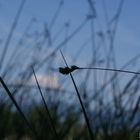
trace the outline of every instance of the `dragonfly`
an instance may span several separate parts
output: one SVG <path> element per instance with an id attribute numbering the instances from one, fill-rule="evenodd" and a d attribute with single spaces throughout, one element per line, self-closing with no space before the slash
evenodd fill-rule
<path id="1" fill-rule="evenodd" d="M 74 65 L 70 67 L 66 67 L 62 68 L 64 67 L 59 67 L 59 72 L 62 74 L 66 75 L 78 69 L 80 69 L 80 68 Z"/>

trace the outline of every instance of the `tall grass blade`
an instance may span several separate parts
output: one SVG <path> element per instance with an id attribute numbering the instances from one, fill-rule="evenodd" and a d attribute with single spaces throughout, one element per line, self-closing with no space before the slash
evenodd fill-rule
<path id="1" fill-rule="evenodd" d="M 71 66 L 71 68 L 68 67 L 68 66 L 63 68 L 61 67 L 59 68 L 59 72 L 63 74 L 69 74 L 74 71 L 79 69 L 80 70 L 88 69 L 89 70 L 96 70 L 105 71 L 118 72 L 125 73 L 134 74 L 138 74 L 139 76 L 140 72 L 125 70 L 118 69 L 104 68 L 98 67 L 88 68 L 84 67 L 86 68 L 83 68 L 75 66 Z"/>
<path id="2" fill-rule="evenodd" d="M 56 130 L 54 125 L 53 120 L 49 111 L 47 104 L 45 100 L 40 86 L 36 75 L 33 67 L 32 66 L 32 70 L 37 84 L 39 91 L 40 94 L 44 105 L 48 116 L 50 121 L 50 124 L 51 126 L 56 139 L 60 140 L 59 139 L 59 137 Z"/>
<path id="3" fill-rule="evenodd" d="M 0 81 L 3 87 L 10 98 L 18 111 L 20 113 L 21 117 L 25 122 L 36 138 L 40 138 L 39 137 L 37 133 L 34 128 L 33 128 L 29 122 L 20 108 L 13 96 L 5 83 L 1 77 L 0 76 Z"/>
<path id="4" fill-rule="evenodd" d="M 84 116 L 88 129 L 89 135 L 91 140 L 94 140 L 94 136 L 91 128 L 90 123 L 88 119 L 88 117 L 84 106 L 79 92 L 73 77 L 71 73 L 71 70 L 69 73 L 74 86 L 79 100 L 81 106 Z M 65 58 L 61 50 L 60 51 L 60 52 L 67 67 L 68 68 L 69 68 Z M 77 68 L 78 68 L 78 67 L 77 66 Z"/>

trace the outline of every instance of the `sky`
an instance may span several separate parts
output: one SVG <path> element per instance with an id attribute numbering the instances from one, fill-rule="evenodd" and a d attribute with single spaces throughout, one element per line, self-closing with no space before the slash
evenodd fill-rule
<path id="1" fill-rule="evenodd" d="M 57 40 L 53 43 L 49 51 L 48 50 L 41 53 L 39 57 L 41 63 L 43 58 L 59 45 L 64 39 L 67 35 L 69 36 L 78 26 L 82 24 L 86 17 L 90 13 L 89 6 L 86 0 L 63 0 L 64 3 L 54 25 L 52 26 L 51 22 L 60 4 L 60 0 L 26 0 L 23 10 L 15 30 L 9 47 L 7 58 L 10 54 L 31 21 L 33 19 L 35 21 L 32 26 L 28 31 L 29 35 L 42 32 L 44 29 L 44 24 L 51 28 L 51 36 L 53 39 L 58 32 L 59 34 Z M 140 0 L 124 0 L 124 3 L 117 29 L 114 45 L 115 49 L 117 65 L 118 69 L 126 63 L 130 59 L 136 55 L 140 53 L 140 38 L 139 40 L 140 32 L 140 27 L 139 29 L 140 21 Z M 69 64 L 73 58 L 78 56 L 78 62 L 74 61 L 77 65 L 81 66 L 85 66 L 90 63 L 92 55 L 92 45 L 91 41 L 84 47 L 80 56 L 78 51 L 87 39 L 91 38 L 91 23 L 89 22 L 64 46 L 68 46 L 67 47 L 65 55 L 67 59 Z M 1 55 L 7 36 L 12 25 L 17 11 L 22 0 L 0 0 L 0 55 Z M 103 2 L 105 2 L 106 7 L 108 15 L 108 19 L 111 20 L 115 14 L 119 4 L 120 0 L 95 0 L 95 4 L 97 16 L 97 20 L 95 20 L 95 34 L 96 34 L 95 41 L 96 45 L 100 44 L 100 40 L 96 33 L 98 32 L 103 31 L 105 34 L 107 31 L 106 24 L 105 13 L 103 9 Z M 31 48 L 33 48 L 33 44 L 30 42 L 30 37 L 27 43 L 23 46 L 18 46 L 21 47 L 21 52 L 27 50 L 21 59 L 24 61 L 28 61 L 28 53 Z M 101 41 L 101 48 L 99 55 L 99 59 L 103 59 L 102 54 L 102 50 L 104 49 L 104 45 Z M 123 87 L 130 77 L 127 74 L 125 79 L 121 81 Z M 84 78 L 84 74 L 76 73 L 75 80 L 79 76 L 82 80 Z M 66 25 L 62 33 L 59 33 L 59 30 L 65 26 L 68 22 L 70 27 L 66 29 Z M 48 75 L 47 76 L 41 73 L 41 76 L 39 72 L 38 76 L 41 80 L 42 76 L 45 79 Z M 103 82 L 102 77 L 99 71 L 98 75 L 100 75 L 98 83 Z M 60 61 L 63 63 L 62 58 L 59 53 L 59 58 L 55 64 Z M 42 81 L 42 85 L 48 83 L 48 81 L 40 80 L 40 84 Z M 60 76 L 55 79 L 57 87 L 58 85 L 57 80 L 63 75 L 58 75 Z M 74 86 L 66 82 L 66 87 Z M 19 70 L 24 69 L 21 63 Z M 132 67 L 126 70 L 137 70 Z M 54 65 L 57 70 L 60 65 Z M 52 77 L 56 75 L 52 75 L 51 79 Z M 33 83 L 36 81 L 32 81 Z M 64 51 L 64 49 L 61 50 Z M 80 85 L 82 81 L 81 80 Z"/>
<path id="2" fill-rule="evenodd" d="M 139 40 L 140 32 L 140 27 L 139 29 L 140 21 L 140 7 L 139 9 L 140 1 L 138 0 L 125 0 L 118 26 L 115 42 L 115 48 L 117 63 L 119 67 L 127 62 L 131 58 L 140 52 L 140 38 Z M 37 22 L 34 26 L 30 32 L 36 31 L 42 31 L 45 23 L 49 26 L 52 19 L 59 5 L 60 0 L 26 0 L 26 2 L 14 34 L 11 44 L 16 42 L 19 37 L 21 36 L 25 29 L 28 25 L 32 18 L 36 18 Z M 55 35 L 65 23 L 69 22 L 70 26 L 68 33 L 69 34 L 79 26 L 83 21 L 89 12 L 89 6 L 86 0 L 65 0 L 59 15 L 52 29 L 52 34 Z M 0 39 L 4 41 L 7 35 L 12 24 L 18 8 L 20 4 L 21 0 L 0 0 Z M 104 1 L 106 5 L 107 10 L 109 19 L 111 19 L 115 13 L 115 12 L 120 1 L 118 0 L 95 0 L 95 5 L 98 15 L 98 19 L 100 23 L 100 27 L 106 32 L 106 27 L 102 2 Z M 68 52 L 67 50 L 69 56 L 74 56 L 79 47 L 83 44 L 85 40 L 91 36 L 90 29 L 88 24 L 78 33 L 76 37 L 71 40 L 68 44 Z M 87 55 L 89 55 L 91 50 L 90 45 L 82 52 L 82 56 L 85 62 L 85 63 L 89 62 Z M 53 45 L 54 49 L 62 39 L 66 33 L 63 33 L 58 41 Z M 98 24 L 95 24 L 96 31 L 100 31 Z M 0 44 L 0 48 L 1 50 L 4 44 Z M 12 48 L 12 45 L 9 47 Z"/>

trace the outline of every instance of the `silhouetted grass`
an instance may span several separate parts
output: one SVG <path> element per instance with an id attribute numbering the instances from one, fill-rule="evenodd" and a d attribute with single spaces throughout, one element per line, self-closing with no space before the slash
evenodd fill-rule
<path id="1" fill-rule="evenodd" d="M 40 86 L 38 81 L 33 67 L 32 66 L 32 70 L 37 84 L 39 91 L 40 94 L 44 105 L 48 116 L 49 118 L 50 124 L 52 128 L 54 136 L 56 137 L 54 138 L 59 140 L 59 137 L 56 130 L 54 125 L 53 120 L 49 111 L 47 104 L 45 100 Z"/>
<path id="2" fill-rule="evenodd" d="M 25 45 L 25 39 L 26 33 L 30 35 L 30 31 L 26 31 L 24 35 L 21 37 L 22 39 L 17 45 L 14 50 L 11 54 L 8 60 L 5 61 L 7 50 L 11 43 L 11 40 L 23 8 L 24 4 L 26 0 L 22 0 L 21 4 L 18 11 L 8 35 L 4 45 L 5 46 L 1 56 L 0 62 L 0 66 L 6 62 L 6 66 L 0 80 L 6 92 L 12 101 L 9 108 L 8 115 L 3 115 L 5 107 L 9 104 L 8 100 L 4 100 L 2 96 L 2 99 L 5 105 L 0 104 L 0 113 L 1 120 L 0 131 L 7 140 L 10 133 L 17 135 L 21 132 L 12 130 L 14 127 L 9 127 L 11 128 L 10 132 L 4 128 L 14 125 L 18 128 L 23 126 L 23 123 L 18 123 L 20 117 L 16 120 L 13 119 L 11 114 L 13 113 L 10 109 L 12 108 L 12 104 L 14 104 L 23 119 L 34 134 L 36 138 L 37 133 L 42 137 L 37 139 L 51 139 L 56 138 L 54 139 L 59 139 L 59 134 L 61 137 L 61 139 L 78 139 L 83 140 L 88 139 L 88 135 L 84 123 L 84 128 L 82 131 L 83 123 L 76 127 L 75 126 L 80 119 L 81 113 L 80 111 L 74 116 L 78 119 L 70 121 L 66 119 L 68 117 L 63 114 L 67 113 L 69 118 L 74 117 L 69 113 L 71 108 L 72 111 L 78 107 L 73 102 L 73 106 L 66 110 L 60 116 L 59 111 L 59 107 L 63 110 L 61 105 L 63 105 L 62 101 L 58 102 L 61 104 L 56 104 L 57 107 L 53 110 L 51 107 L 51 111 L 57 111 L 53 114 L 52 112 L 53 118 L 51 115 L 35 73 L 38 70 L 42 68 L 44 70 L 42 66 L 47 64 L 49 68 L 53 67 L 54 55 L 57 51 L 63 47 L 67 48 L 67 43 L 79 33 L 87 23 L 88 20 L 91 19 L 91 39 L 87 40 L 86 43 L 91 43 L 92 49 L 92 58 L 89 66 L 84 68 L 74 66 L 68 67 L 67 63 L 62 53 L 61 53 L 65 62 L 66 67 L 60 67 L 59 72 L 65 75 L 71 74 L 70 76 L 77 94 L 88 129 L 89 134 L 91 139 L 95 139 L 99 140 L 108 139 L 115 140 L 122 139 L 127 139 L 132 140 L 131 136 L 131 132 L 135 131 L 140 125 L 140 120 L 135 124 L 130 131 L 125 131 L 129 128 L 129 124 L 124 120 L 127 120 L 127 114 L 129 111 L 130 121 L 130 126 L 133 125 L 136 116 L 139 112 L 140 96 L 133 102 L 134 98 L 140 95 L 134 94 L 139 91 L 139 83 L 138 76 L 140 72 L 125 70 L 128 65 L 132 64 L 134 61 L 139 59 L 140 53 L 136 56 L 127 63 L 121 69 L 117 69 L 116 64 L 116 59 L 114 45 L 115 36 L 117 29 L 124 0 L 119 0 L 119 5 L 115 14 L 109 12 L 109 15 L 104 2 L 104 10 L 107 26 L 105 30 L 107 29 L 107 32 L 104 32 L 101 27 L 100 18 L 98 15 L 98 8 L 96 11 L 96 4 L 91 0 L 87 0 L 89 7 L 89 11 L 90 13 L 84 21 L 68 35 L 65 35 L 65 39 L 61 41 L 58 45 L 54 46 L 52 51 L 41 60 L 32 62 L 26 68 L 21 74 L 17 74 L 17 77 L 12 81 L 16 81 L 20 77 L 22 84 L 17 83 L 17 85 L 13 82 L 11 87 L 14 88 L 14 92 L 11 93 L 6 84 L 4 83 L 3 78 L 7 75 L 7 79 L 11 80 L 16 72 L 14 74 L 10 71 L 12 66 L 15 72 L 14 64 L 11 62 L 11 58 L 15 64 L 20 62 L 19 58 L 21 54 L 15 55 L 17 52 L 17 48 L 21 49 L 20 44 L 21 42 Z M 39 106 L 35 107 L 32 103 L 33 111 L 29 107 L 28 110 L 32 116 L 29 120 L 24 114 L 14 98 L 15 95 L 20 96 L 20 101 L 28 104 L 28 101 L 24 101 L 22 97 L 26 97 L 24 93 L 28 92 L 29 93 L 37 87 L 24 84 L 30 79 L 32 75 L 32 71 L 29 71 L 30 67 L 33 64 L 34 65 L 33 72 L 43 103 L 45 107 Z M 59 4 L 53 16 L 51 22 L 47 21 L 48 25 L 40 34 L 40 28 L 38 32 L 40 35 L 34 39 L 33 46 L 31 42 L 33 50 L 37 46 L 40 50 L 44 47 L 46 40 L 50 38 L 50 44 L 47 44 L 46 51 L 48 49 L 49 45 L 54 44 L 55 40 L 60 36 L 60 32 L 52 38 L 53 33 L 52 29 L 56 26 L 60 25 L 56 24 L 58 17 L 63 7 L 64 1 L 60 0 Z M 84 80 L 80 83 L 81 85 L 82 92 L 79 92 L 72 73 L 77 70 L 78 71 L 87 70 Z M 119 89 L 119 83 L 122 79 L 119 82 L 118 75 L 120 73 L 136 74 L 123 86 L 120 86 L 123 89 Z M 55 95 L 61 99 L 58 93 L 61 92 L 60 89 L 48 89 L 45 87 L 41 87 L 48 91 L 52 91 L 57 94 L 48 96 L 52 96 L 52 102 L 48 100 L 48 103 L 53 106 L 56 99 Z M 104 67 L 93 67 L 98 66 L 100 58 L 99 56 L 100 54 L 99 49 L 102 48 L 107 50 L 104 52 L 106 56 L 101 56 L 104 62 Z M 94 117 L 93 127 L 95 126 L 94 136 L 92 133 L 92 130 L 90 126 L 92 126 L 92 122 L 90 124 L 85 108 L 89 109 L 89 114 L 94 114 L 88 117 Z M 90 82 L 90 77 L 93 69 L 94 75 L 93 80 L 94 82 L 91 88 L 95 88 L 94 92 L 88 90 L 88 82 Z M 114 104 L 119 104 L 119 106 L 115 106 L 114 113 L 110 120 L 104 120 L 107 113 L 107 118 L 110 114 L 112 110 L 107 111 L 109 105 L 112 109 Z M 105 71 L 104 76 L 103 82 L 98 84 L 98 73 L 95 71 Z M 96 43 L 96 33 L 97 29 L 103 35 L 100 41 L 101 41 L 98 45 L 98 39 Z M 92 105 L 91 104 L 93 100 L 96 100 L 95 105 L 97 105 L 97 111 L 95 106 L 95 110 L 91 111 L 88 105 Z M 58 128 L 64 125 L 58 135 L 53 122 L 58 123 Z M 73 60 L 79 59 L 79 55 L 83 49 L 82 45 L 78 51 L 78 52 Z M 113 102 L 111 99 L 110 103 L 105 103 L 110 93 L 111 93 L 113 97 Z M 116 123 L 117 119 L 122 119 L 126 127 L 123 130 L 123 124 Z M 23 68 L 24 66 L 23 62 L 28 62 L 28 58 L 24 61 L 22 57 L 21 64 Z M 68 88 L 63 86 L 65 94 L 70 93 L 67 89 Z M 49 134 L 49 124 L 50 122 L 53 132 Z M 65 123 L 59 122 L 59 119 L 66 118 Z M 109 91 L 107 97 L 102 96 L 106 91 L 106 90 Z M 30 125 L 35 121 L 36 130 Z M 13 121 L 12 125 L 8 125 L 9 118 Z M 49 122 L 45 117 L 47 111 Z M 122 130 L 122 132 L 119 132 L 117 124 Z M 127 101 L 123 107 L 124 101 L 123 96 Z M 65 81 L 60 81 L 60 84 L 64 85 Z M 41 40 L 44 36 L 44 32 L 46 33 L 45 39 Z M 126 106 L 130 106 L 126 112 L 125 113 Z M 26 51 L 22 51 L 23 54 L 30 50 L 26 49 Z M 95 94 L 90 94 L 90 98 L 88 98 L 90 91 Z M 96 29 L 93 24 L 97 25 L 99 28 Z M 82 99 L 82 94 L 79 93 L 83 93 L 84 105 Z M 128 101 L 124 95 L 128 95 Z M 28 135 L 28 129 L 24 131 Z M 62 32 L 64 30 L 64 26 L 60 31 Z M 97 126 L 101 121 L 101 125 L 99 127 Z M 20 88 L 22 87 L 26 88 L 25 90 Z M 102 94 L 100 97 L 98 93 Z M 100 110 L 99 114 L 98 114 L 98 109 Z M 48 64 L 49 60 L 51 65 Z M 33 97 L 29 98 L 33 100 Z M 67 105 L 66 101 L 65 103 L 66 107 Z M 32 31 L 30 28 L 31 33 L 32 35 Z M 109 85 L 109 90 L 107 88 Z M 98 96 L 100 98 L 95 98 Z M 5 131 L 7 133 L 2 133 Z M 62 136 L 65 135 L 65 138 Z M 15 121 L 17 124 L 15 125 Z M 134 105 L 132 104 L 137 103 Z"/>
<path id="3" fill-rule="evenodd" d="M 92 70 L 106 71 L 117 72 L 125 73 L 134 74 L 140 74 L 140 72 L 138 72 L 126 70 L 117 69 L 105 68 L 98 67 L 88 68 L 85 67 L 85 68 L 78 67 L 74 65 L 73 66 L 72 65 L 70 69 L 68 66 L 63 68 L 61 67 L 59 68 L 59 72 L 63 74 L 69 74 L 74 71 L 77 70 L 85 70 L 83 69 L 87 70 L 85 69 Z"/>
<path id="4" fill-rule="evenodd" d="M 72 72 L 70 68 L 69 71 L 70 69 L 69 73 L 74 86 L 79 100 L 82 110 L 84 115 L 85 121 L 86 122 L 89 134 L 91 140 L 94 140 L 94 137 L 91 126 L 90 125 L 90 124 L 86 111 L 83 103 L 79 92 L 73 77 L 71 73 Z M 60 51 L 60 52 L 65 63 L 67 67 L 68 68 L 69 68 L 65 58 L 61 50 Z M 75 69 L 79 67 L 73 67 Z"/>
<path id="5" fill-rule="evenodd" d="M 39 137 L 36 131 L 31 125 L 27 119 L 22 111 L 14 98 L 12 94 L 5 83 L 1 77 L 0 76 L 0 81 L 3 87 L 10 98 L 18 111 L 20 113 L 21 117 L 25 122 L 34 135 L 36 137 L 34 138 L 39 138 Z"/>

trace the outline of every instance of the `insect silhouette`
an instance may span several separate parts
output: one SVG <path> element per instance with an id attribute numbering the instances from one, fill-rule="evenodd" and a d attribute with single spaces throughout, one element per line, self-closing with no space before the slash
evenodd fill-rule
<path id="1" fill-rule="evenodd" d="M 59 67 L 59 72 L 62 74 L 66 75 L 74 71 L 75 70 L 80 69 L 80 68 L 74 65 L 70 67 L 66 67 L 62 68 L 64 67 Z"/>

